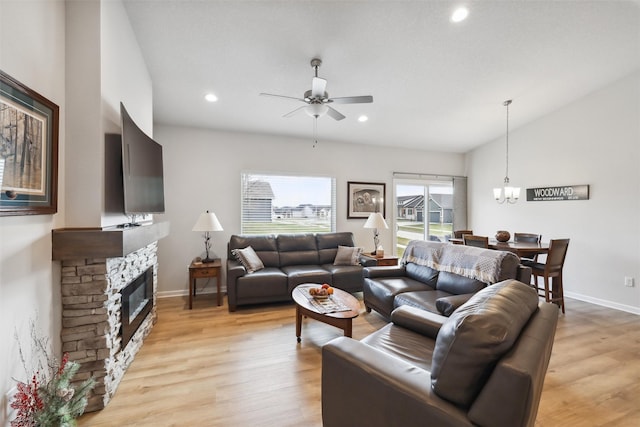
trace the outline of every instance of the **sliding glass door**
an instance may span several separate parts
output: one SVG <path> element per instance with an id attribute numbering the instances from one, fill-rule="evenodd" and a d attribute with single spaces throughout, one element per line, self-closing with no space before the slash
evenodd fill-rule
<path id="1" fill-rule="evenodd" d="M 397 256 L 401 257 L 409 240 L 428 240 L 445 242 L 452 235 L 454 214 L 454 191 L 453 178 L 446 181 L 434 180 L 400 179 L 394 179 L 395 206 L 394 219 L 396 224 L 395 237 Z"/>

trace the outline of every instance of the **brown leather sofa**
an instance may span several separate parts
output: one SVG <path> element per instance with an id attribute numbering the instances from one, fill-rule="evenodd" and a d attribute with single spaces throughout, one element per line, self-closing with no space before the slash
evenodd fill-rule
<path id="1" fill-rule="evenodd" d="M 322 348 L 322 415 L 324 427 L 380 426 L 497 427 L 534 426 L 546 372 L 550 358 L 558 317 L 558 306 L 539 301 L 534 288 L 514 280 L 508 280 L 485 288 L 474 295 L 449 317 L 408 306 L 398 307 L 391 315 L 392 322 L 360 341 L 344 337 L 335 338 Z"/>
<path id="2" fill-rule="evenodd" d="M 399 266 L 391 267 L 368 267 L 364 269 L 363 299 L 367 311 L 375 310 L 388 319 L 395 308 L 403 305 L 407 305 L 447 316 L 466 301 L 475 293 L 491 284 L 510 279 L 514 279 L 530 284 L 531 268 L 520 264 L 520 260 L 514 253 L 438 242 L 414 240 L 409 242 Z"/>
<path id="3" fill-rule="evenodd" d="M 238 305 L 274 302 L 291 300 L 291 293 L 296 286 L 302 283 L 327 283 L 349 292 L 357 292 L 362 291 L 363 280 L 362 265 L 333 265 L 339 246 L 355 247 L 354 238 L 351 232 L 334 232 L 336 233 L 261 235 L 232 235 L 228 244 L 227 263 L 227 287 L 229 311 L 235 311 Z M 243 249 L 251 246 L 264 265 L 262 269 L 250 273 L 236 258 L 232 252 L 236 249 Z"/>

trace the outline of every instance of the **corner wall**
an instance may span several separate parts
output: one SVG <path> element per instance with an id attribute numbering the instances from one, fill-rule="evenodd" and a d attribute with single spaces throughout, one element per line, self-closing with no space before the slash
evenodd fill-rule
<path id="1" fill-rule="evenodd" d="M 58 213 L 53 215 L 43 215 L 0 217 L 0 326 L 0 403 L 4 409 L 8 406 L 4 396 L 16 385 L 14 379 L 26 380 L 26 373 L 19 356 L 18 339 L 27 355 L 31 346 L 30 321 L 37 321 L 37 327 L 43 335 L 53 337 L 52 342 L 55 350 L 60 350 L 60 298 L 59 269 L 51 263 L 51 229 L 64 226 L 65 204 L 65 169 L 66 133 L 65 120 L 67 113 L 65 106 L 65 3 L 60 1 L 35 2 L 13 1 L 0 1 L 0 69 L 53 102 L 60 107 L 58 191 Z M 0 426 L 9 425 L 2 409 L 0 415 Z"/>
<path id="2" fill-rule="evenodd" d="M 493 236 L 498 229 L 542 234 L 545 241 L 555 238 L 571 238 L 564 271 L 565 295 L 585 301 L 640 314 L 640 70 L 536 121 L 510 132 L 510 178 L 512 185 L 521 186 L 522 198 L 516 205 L 497 205 L 492 197 L 492 187 L 501 186 L 504 176 L 504 137 L 468 153 L 468 160 L 470 225 L 475 233 Z M 526 202 L 526 188 L 590 184 L 590 199 L 585 201 Z M 634 277 L 636 286 L 631 288 L 624 286 L 624 276 Z M 511 107 L 511 115 L 517 115 L 518 98 Z"/>

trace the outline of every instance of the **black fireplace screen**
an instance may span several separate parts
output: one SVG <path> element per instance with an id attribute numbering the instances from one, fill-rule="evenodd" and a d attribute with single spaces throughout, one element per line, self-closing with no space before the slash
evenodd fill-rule
<path id="1" fill-rule="evenodd" d="M 120 348 L 125 348 L 127 344 L 153 307 L 153 266 L 151 266 L 121 291 L 122 301 L 121 323 L 122 347 Z"/>

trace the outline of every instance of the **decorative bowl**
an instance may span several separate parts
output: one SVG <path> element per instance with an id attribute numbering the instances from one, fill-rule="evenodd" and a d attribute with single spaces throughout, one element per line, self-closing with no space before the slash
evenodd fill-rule
<path id="1" fill-rule="evenodd" d="M 495 237 L 497 241 L 502 242 L 508 242 L 511 237 L 510 233 L 508 231 L 504 230 L 499 230 L 498 232 L 497 230 Z"/>

